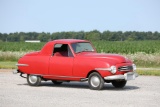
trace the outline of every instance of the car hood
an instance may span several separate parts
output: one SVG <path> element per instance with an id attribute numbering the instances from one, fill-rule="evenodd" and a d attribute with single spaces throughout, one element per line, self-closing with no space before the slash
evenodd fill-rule
<path id="1" fill-rule="evenodd" d="M 83 52 L 85 53 L 81 53 L 77 54 L 77 57 L 86 58 L 90 58 L 103 61 L 103 60 L 106 61 L 118 63 L 127 63 L 132 62 L 123 56 L 116 54 L 109 54 L 95 53 L 89 53 Z"/>

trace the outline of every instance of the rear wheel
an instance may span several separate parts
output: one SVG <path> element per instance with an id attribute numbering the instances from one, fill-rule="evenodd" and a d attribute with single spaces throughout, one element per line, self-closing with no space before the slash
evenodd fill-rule
<path id="1" fill-rule="evenodd" d="M 55 85 L 59 85 L 63 83 L 64 82 L 60 82 L 58 81 L 52 80 L 52 81 Z"/>
<path id="2" fill-rule="evenodd" d="M 104 81 L 102 77 L 101 77 L 99 73 L 95 72 L 94 72 L 90 74 L 89 77 L 88 84 L 89 82 L 89 87 L 94 90 L 101 90 L 102 89 L 104 85 Z"/>
<path id="3" fill-rule="evenodd" d="M 41 83 L 41 77 L 40 76 L 32 75 L 27 75 L 27 81 L 30 86 L 39 86 Z"/>
<path id="4" fill-rule="evenodd" d="M 126 85 L 127 81 L 125 80 L 114 80 L 116 81 L 112 81 L 112 85 L 116 88 L 122 88 Z"/>

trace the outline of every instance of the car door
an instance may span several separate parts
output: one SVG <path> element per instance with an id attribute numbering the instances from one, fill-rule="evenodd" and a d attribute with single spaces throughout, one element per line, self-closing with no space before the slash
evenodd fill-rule
<path id="1" fill-rule="evenodd" d="M 63 76 L 72 76 L 73 61 L 74 59 L 73 54 L 72 54 L 68 45 L 69 44 L 55 44 L 54 48 L 53 55 L 50 59 L 49 68 L 49 75 L 58 76 L 62 77 Z"/>

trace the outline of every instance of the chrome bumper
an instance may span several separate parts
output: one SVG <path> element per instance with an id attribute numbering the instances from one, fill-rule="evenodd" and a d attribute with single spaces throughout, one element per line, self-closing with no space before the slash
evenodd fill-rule
<path id="1" fill-rule="evenodd" d="M 26 78 L 26 77 L 22 75 L 25 73 L 18 71 L 20 70 L 15 70 L 11 72 L 13 72 L 13 74 L 21 73 L 20 74 L 20 76 L 24 78 Z"/>
<path id="2" fill-rule="evenodd" d="M 122 79 L 127 80 L 134 80 L 137 76 L 138 78 L 138 74 L 135 72 L 129 72 L 127 73 L 123 74 L 125 75 L 116 75 L 104 77 L 105 80 L 124 80 Z"/>

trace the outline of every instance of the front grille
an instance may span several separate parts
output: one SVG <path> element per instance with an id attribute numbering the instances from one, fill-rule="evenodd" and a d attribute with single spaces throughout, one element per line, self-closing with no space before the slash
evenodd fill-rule
<path id="1" fill-rule="evenodd" d="M 118 68 L 118 71 L 129 71 L 133 70 L 133 67 L 131 66 L 122 66 Z"/>

